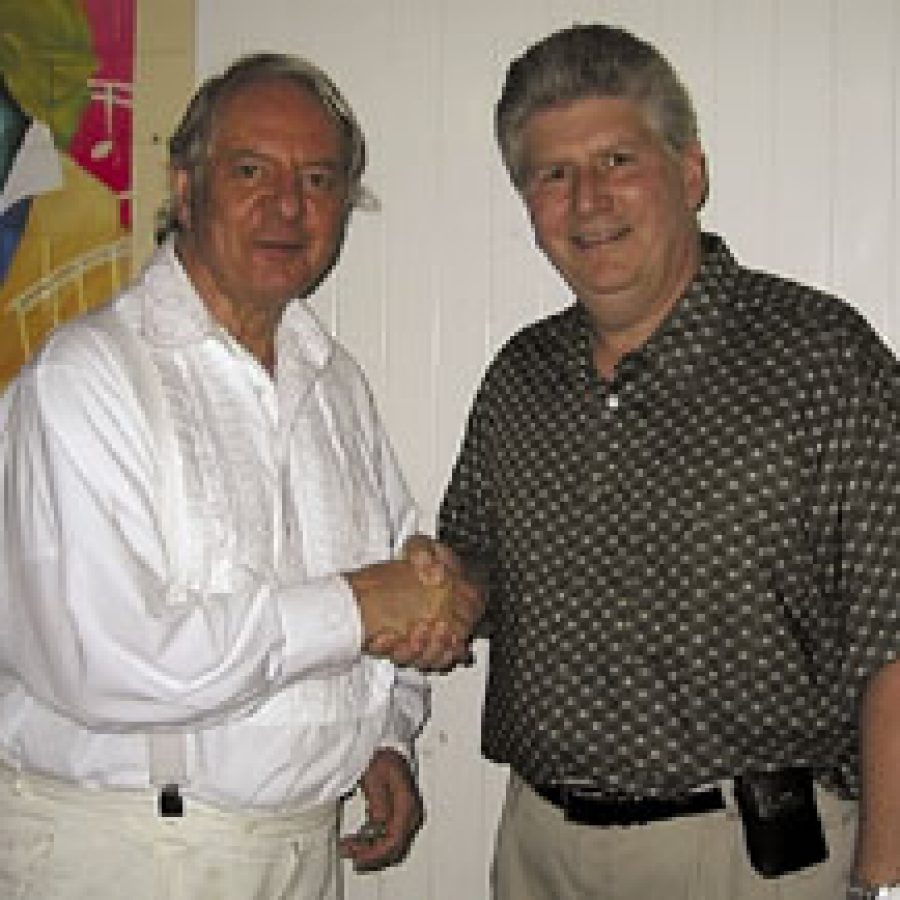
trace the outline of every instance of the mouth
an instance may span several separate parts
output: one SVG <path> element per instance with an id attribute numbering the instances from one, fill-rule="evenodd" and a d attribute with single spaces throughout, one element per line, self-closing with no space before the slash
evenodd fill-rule
<path id="1" fill-rule="evenodd" d="M 612 227 L 598 228 L 585 228 L 572 234 L 571 241 L 578 250 L 588 250 L 617 243 L 627 237 L 631 232 L 631 228 L 626 225 Z"/>
<path id="2" fill-rule="evenodd" d="M 288 254 L 298 252 L 304 249 L 307 243 L 303 240 L 298 238 L 286 239 L 268 238 L 256 240 L 256 247 L 263 252 L 282 253 Z"/>

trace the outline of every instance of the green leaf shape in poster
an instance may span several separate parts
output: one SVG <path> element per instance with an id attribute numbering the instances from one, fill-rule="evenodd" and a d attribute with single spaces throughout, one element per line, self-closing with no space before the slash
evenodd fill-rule
<path id="1" fill-rule="evenodd" d="M 47 124 L 58 147 L 65 150 L 78 127 L 82 113 L 90 98 L 88 79 L 97 69 L 97 59 L 93 49 L 89 23 L 79 0 L 0 0 L 0 71 L 9 90 L 21 108 L 30 116 Z"/>

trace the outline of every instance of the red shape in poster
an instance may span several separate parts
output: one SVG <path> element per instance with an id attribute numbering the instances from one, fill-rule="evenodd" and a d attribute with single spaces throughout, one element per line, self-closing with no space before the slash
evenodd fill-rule
<path id="1" fill-rule="evenodd" d="M 133 64 L 135 25 L 135 0 L 83 0 L 83 6 L 90 25 L 99 66 L 90 81 L 91 100 L 66 152 L 82 167 L 120 196 L 120 220 L 123 227 L 130 230 L 131 218 L 130 190 L 131 186 Z"/>

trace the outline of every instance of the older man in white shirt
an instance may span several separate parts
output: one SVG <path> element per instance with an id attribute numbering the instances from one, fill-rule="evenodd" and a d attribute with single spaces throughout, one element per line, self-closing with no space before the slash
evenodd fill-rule
<path id="1" fill-rule="evenodd" d="M 341 847 L 362 868 L 401 859 L 422 818 L 408 755 L 425 713 L 425 680 L 396 662 L 444 669 L 460 659 L 482 601 L 443 549 L 419 537 L 414 564 L 397 558 L 414 528 L 414 508 L 359 368 L 318 323 L 302 300 L 335 262 L 364 165 L 364 140 L 352 113 L 328 77 L 304 61 L 272 54 L 243 59 L 198 91 L 171 143 L 174 229 L 135 284 L 108 307 L 60 328 L 3 397 L 0 602 L 0 895 L 51 898 L 333 898 L 341 895 L 336 836 L 339 800 L 361 780 L 373 826 Z"/>

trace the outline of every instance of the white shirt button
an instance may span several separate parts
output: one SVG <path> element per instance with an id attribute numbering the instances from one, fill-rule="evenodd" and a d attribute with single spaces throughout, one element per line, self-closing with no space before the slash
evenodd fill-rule
<path id="1" fill-rule="evenodd" d="M 617 410 L 620 405 L 620 400 L 618 396 L 612 393 L 607 399 L 607 407 L 611 410 Z"/>

